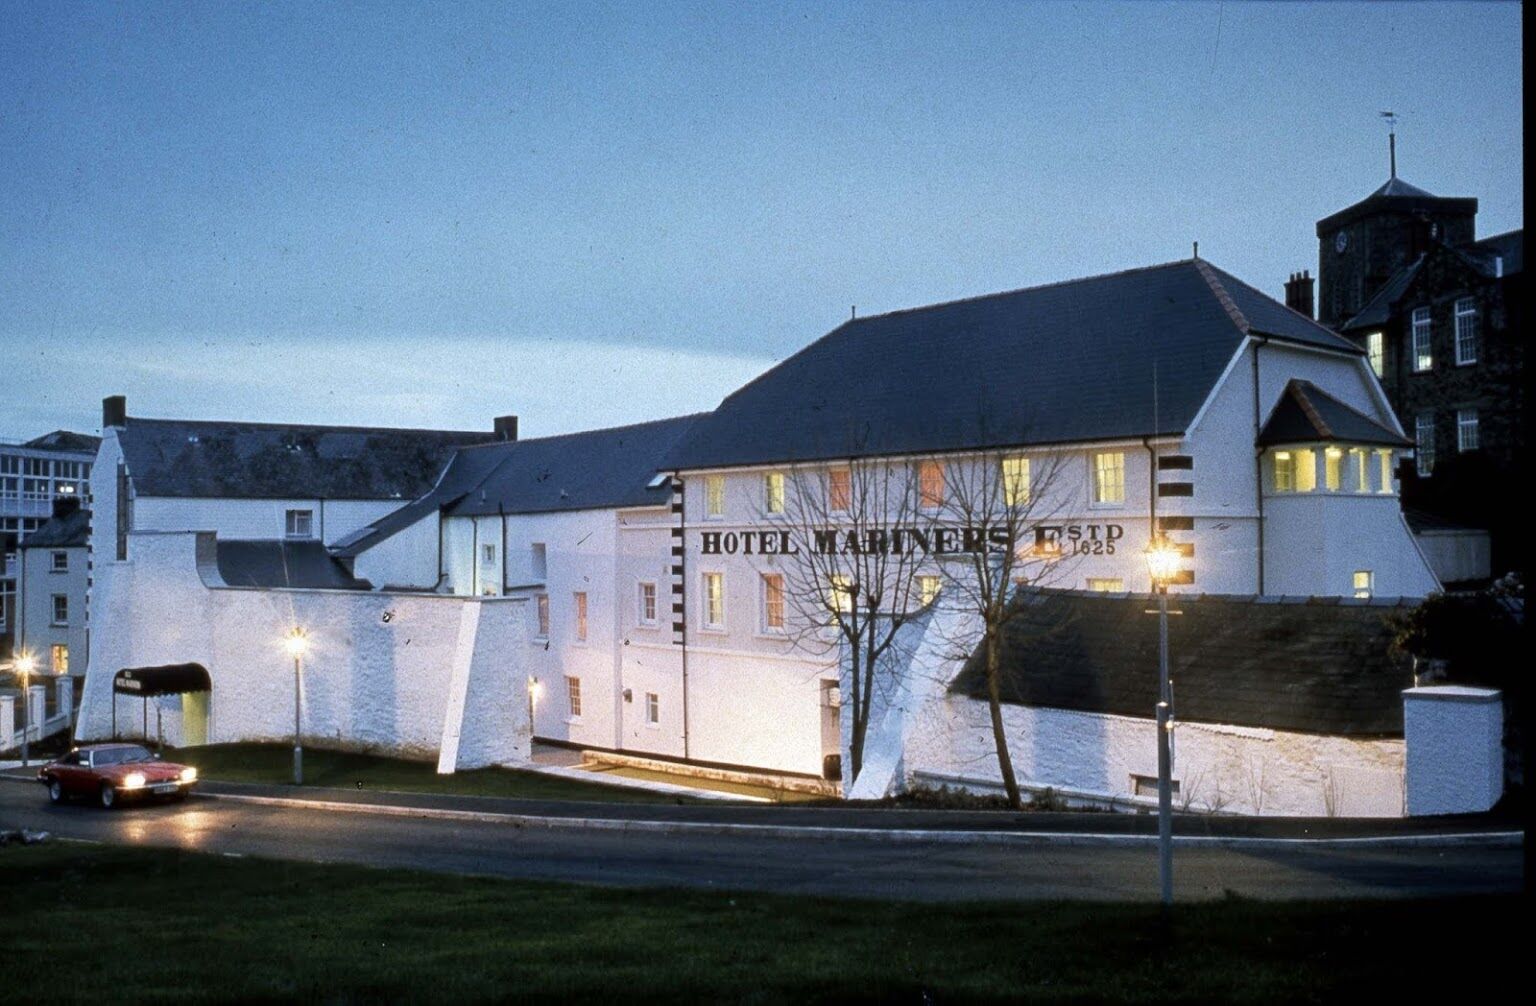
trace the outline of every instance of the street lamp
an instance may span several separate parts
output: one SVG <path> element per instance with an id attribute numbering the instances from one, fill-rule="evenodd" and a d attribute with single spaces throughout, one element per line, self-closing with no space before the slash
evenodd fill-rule
<path id="1" fill-rule="evenodd" d="M 1178 572 L 1181 553 L 1163 534 L 1158 533 L 1148 545 L 1145 555 L 1153 587 L 1158 599 L 1159 633 L 1159 699 L 1156 706 L 1158 789 L 1160 895 L 1162 904 L 1166 907 L 1172 903 L 1172 873 L 1171 706 L 1172 700 L 1168 651 L 1168 615 L 1167 588 Z"/>
<path id="2" fill-rule="evenodd" d="M 29 759 L 28 737 L 30 729 L 29 716 L 30 694 L 29 688 L 30 676 L 36 668 L 36 661 L 31 653 L 23 651 L 16 661 L 14 666 L 20 677 L 22 705 L 22 733 L 21 752 L 22 768 L 28 767 Z"/>
<path id="3" fill-rule="evenodd" d="M 293 781 L 295 785 L 302 785 L 301 713 L 302 709 L 302 659 L 308 647 L 308 638 L 303 628 L 296 626 L 284 637 L 284 647 L 293 658 L 294 668 L 294 737 L 293 760 Z"/>

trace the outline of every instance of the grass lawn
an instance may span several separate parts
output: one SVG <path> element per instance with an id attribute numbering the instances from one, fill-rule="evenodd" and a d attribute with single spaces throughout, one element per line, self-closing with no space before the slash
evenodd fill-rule
<path id="1" fill-rule="evenodd" d="M 605 785 L 599 782 L 587 783 L 513 769 L 489 768 L 439 776 L 433 763 L 407 761 L 366 754 L 305 748 L 303 761 L 305 785 L 369 791 L 394 791 L 539 799 L 668 803 L 694 802 L 687 798 Z M 165 758 L 198 767 L 200 777 L 206 780 L 288 785 L 292 778 L 292 747 L 268 744 L 225 744 L 181 749 L 166 748 Z"/>
<path id="2" fill-rule="evenodd" d="M 1474 1002 L 1514 977 L 1520 928 L 1513 923 L 1516 900 L 1288 904 L 1230 901 L 1178 908 L 1165 941 L 1155 907 L 1063 904 L 937 906 L 702 892 L 630 891 L 220 857 L 194 853 L 54 843 L 0 849 L 0 917 L 7 919 L 4 996 L 17 1001 L 190 1001 L 220 999 L 350 1002 L 528 999 L 736 1001 L 943 1001 L 1029 997 L 1059 1001 L 1375 1000 L 1396 993 L 1421 998 L 1441 984 Z"/>

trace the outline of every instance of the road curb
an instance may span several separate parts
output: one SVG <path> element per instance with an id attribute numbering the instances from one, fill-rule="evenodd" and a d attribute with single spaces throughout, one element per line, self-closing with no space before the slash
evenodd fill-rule
<path id="1" fill-rule="evenodd" d="M 1050 846 L 1088 846 L 1112 848 L 1152 848 L 1158 843 L 1157 835 L 1136 835 L 1023 831 L 970 831 L 939 829 L 893 829 L 545 816 L 346 802 L 203 792 L 202 798 L 278 807 L 506 825 L 510 827 L 657 834 L 712 834 L 742 837 L 842 839 L 911 844 Z M 1362 850 L 1412 848 L 1519 848 L 1525 843 L 1523 831 L 1502 831 L 1383 836 L 1303 838 L 1220 836 L 1174 836 L 1175 846 L 1264 851 L 1293 850 L 1299 848 Z"/>

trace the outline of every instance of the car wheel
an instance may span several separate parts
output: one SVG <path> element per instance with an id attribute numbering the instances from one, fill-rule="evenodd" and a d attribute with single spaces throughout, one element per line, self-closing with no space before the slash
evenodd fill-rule
<path id="1" fill-rule="evenodd" d="M 106 809 L 111 809 L 115 807 L 117 803 L 117 794 L 114 788 L 109 784 L 104 784 L 101 788 L 99 796 L 101 806 Z"/>
<path id="2" fill-rule="evenodd" d="M 63 803 L 64 798 L 64 792 L 61 783 L 56 779 L 51 779 L 48 786 L 48 790 L 50 801 L 55 804 Z"/>

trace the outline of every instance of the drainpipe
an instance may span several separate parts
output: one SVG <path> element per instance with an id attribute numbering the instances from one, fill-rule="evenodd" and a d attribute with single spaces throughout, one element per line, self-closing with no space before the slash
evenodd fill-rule
<path id="1" fill-rule="evenodd" d="M 501 581 L 497 592 L 499 596 L 504 593 L 507 585 L 507 520 L 503 502 L 498 502 L 498 514 L 500 518 L 501 529 L 500 556 L 500 577 Z"/>
<path id="2" fill-rule="evenodd" d="M 1149 456 L 1149 517 L 1152 540 L 1157 540 L 1160 534 L 1157 512 L 1157 453 L 1151 445 L 1151 437 L 1143 437 L 1143 445 Z"/>
<path id="3" fill-rule="evenodd" d="M 1255 479 L 1257 511 L 1257 591 L 1259 596 L 1265 595 L 1265 526 L 1262 458 L 1264 449 L 1258 443 L 1262 423 L 1260 399 L 1260 374 L 1259 349 L 1270 341 L 1265 336 L 1252 333 L 1257 341 L 1253 344 L 1252 361 L 1254 433 L 1255 447 Z"/>
<path id="4" fill-rule="evenodd" d="M 471 555 L 472 559 L 471 596 L 480 596 L 480 561 L 478 545 L 478 528 L 479 520 L 478 516 L 471 516 L 472 544 Z"/>

